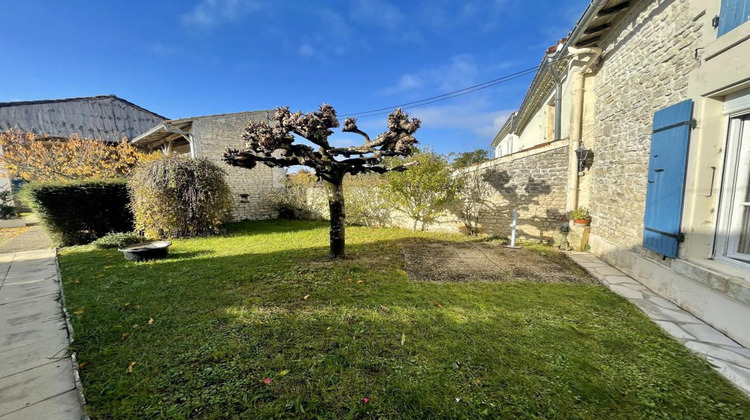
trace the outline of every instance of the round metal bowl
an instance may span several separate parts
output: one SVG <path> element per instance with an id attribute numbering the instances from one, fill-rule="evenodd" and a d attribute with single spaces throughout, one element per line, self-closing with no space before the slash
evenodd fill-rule
<path id="1" fill-rule="evenodd" d="M 160 259 L 165 258 L 168 253 L 168 247 L 172 245 L 172 243 L 168 241 L 154 241 L 156 242 L 143 243 L 130 246 L 118 250 L 123 253 L 125 258 L 131 261 L 140 261 Z"/>

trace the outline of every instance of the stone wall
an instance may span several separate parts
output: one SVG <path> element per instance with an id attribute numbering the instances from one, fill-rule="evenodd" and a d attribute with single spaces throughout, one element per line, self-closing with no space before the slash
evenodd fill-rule
<path id="1" fill-rule="evenodd" d="M 282 188 L 285 174 L 284 168 L 273 169 L 262 164 L 251 170 L 230 166 L 222 161 L 223 152 L 228 148 L 241 148 L 243 144 L 242 136 L 247 125 L 252 120 L 263 121 L 267 120 L 269 114 L 265 111 L 243 113 L 201 117 L 194 120 L 192 130 L 194 137 L 197 157 L 205 157 L 217 164 L 227 172 L 226 179 L 231 189 L 234 206 L 232 212 L 233 220 L 251 220 L 275 218 L 278 214 L 267 198 L 268 194 L 274 190 Z"/>
<path id="2" fill-rule="evenodd" d="M 509 236 L 513 209 L 517 209 L 517 235 L 520 239 L 539 241 L 547 241 L 566 219 L 565 214 L 568 156 L 567 141 L 557 141 L 545 146 L 494 159 L 467 170 L 480 170 L 482 179 L 490 185 L 492 194 L 480 215 L 480 227 L 483 232 L 494 235 Z"/>
<path id="3" fill-rule="evenodd" d="M 566 199 L 567 167 L 567 141 L 558 141 L 545 146 L 494 159 L 488 162 L 465 169 L 459 172 L 478 171 L 491 193 L 480 216 L 480 229 L 482 233 L 509 237 L 513 209 L 517 209 L 518 217 L 517 236 L 521 239 L 547 242 L 565 219 L 564 215 Z M 455 232 L 465 231 L 463 224 L 452 211 L 445 211 L 438 220 L 425 230 Z M 327 204 L 324 187 L 320 186 L 308 189 L 308 204 L 316 214 L 327 217 Z M 390 209 L 388 225 L 411 229 L 414 221 L 401 212 Z"/>
<path id="4" fill-rule="evenodd" d="M 590 190 L 581 196 L 589 196 L 589 203 L 580 203 L 589 206 L 592 213 L 592 233 L 624 248 L 647 254 L 641 247 L 653 112 L 687 98 L 688 74 L 700 64 L 693 56 L 699 45 L 701 22 L 694 20 L 687 0 L 667 0 L 663 1 L 644 1 L 637 4 L 602 45 L 604 51 L 596 78 L 594 90 L 597 100 L 594 112 L 593 144 L 586 140 L 594 152 L 594 159 L 591 171 L 586 175 Z"/>

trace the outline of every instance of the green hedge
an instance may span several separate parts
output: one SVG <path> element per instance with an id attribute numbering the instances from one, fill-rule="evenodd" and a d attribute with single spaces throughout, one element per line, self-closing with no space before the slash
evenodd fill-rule
<path id="1" fill-rule="evenodd" d="M 87 181 L 53 182 L 37 182 L 26 185 L 20 194 L 26 203 L 39 217 L 41 222 L 56 244 L 64 246 L 86 244 L 111 232 L 125 232 L 133 230 L 133 217 L 129 207 L 129 197 L 125 180 L 91 180 Z"/>

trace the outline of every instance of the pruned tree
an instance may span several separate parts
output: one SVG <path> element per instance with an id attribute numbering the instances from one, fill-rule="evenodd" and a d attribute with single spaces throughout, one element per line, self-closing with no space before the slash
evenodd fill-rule
<path id="1" fill-rule="evenodd" d="M 280 107 L 275 110 L 272 124 L 265 122 L 250 122 L 243 136 L 247 146 L 242 150 L 226 150 L 224 160 L 230 165 L 252 169 L 260 162 L 272 167 L 308 166 L 326 184 L 330 214 L 330 254 L 332 258 L 345 256 L 345 202 L 343 190 L 343 182 L 345 174 L 380 173 L 405 170 L 408 164 L 389 168 L 382 164 L 385 157 L 410 156 L 413 147 L 417 142 L 413 135 L 421 125 L 417 118 L 410 119 L 400 108 L 388 115 L 388 130 L 373 139 L 357 127 L 356 118 L 346 118 L 342 131 L 360 135 L 365 139 L 361 146 L 333 147 L 327 139 L 334 133 L 331 129 L 339 127 L 335 109 L 324 103 L 317 111 L 305 114 L 301 112 L 291 113 L 288 107 Z M 301 137 L 317 147 L 297 142 L 296 136 Z"/>

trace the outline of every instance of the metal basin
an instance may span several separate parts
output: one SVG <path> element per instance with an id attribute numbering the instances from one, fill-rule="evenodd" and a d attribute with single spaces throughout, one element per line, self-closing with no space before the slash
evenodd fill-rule
<path id="1" fill-rule="evenodd" d="M 160 259 L 165 258 L 168 253 L 168 247 L 172 245 L 172 243 L 168 241 L 154 241 L 156 242 L 143 243 L 130 246 L 118 250 L 123 253 L 125 258 L 131 261 L 140 261 Z"/>

